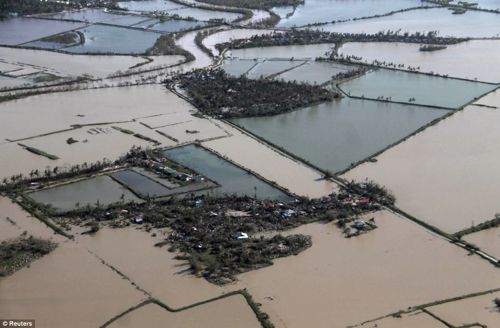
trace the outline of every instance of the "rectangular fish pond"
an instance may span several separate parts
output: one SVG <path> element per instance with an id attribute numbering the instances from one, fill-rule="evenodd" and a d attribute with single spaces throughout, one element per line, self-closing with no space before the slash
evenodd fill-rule
<path id="1" fill-rule="evenodd" d="M 193 18 L 200 21 L 208 21 L 212 19 L 221 19 L 227 22 L 231 22 L 242 16 L 237 13 L 227 12 L 215 10 L 210 10 L 190 7 L 185 5 L 166 0 L 146 0 L 144 1 L 128 1 L 118 2 L 118 7 L 134 12 L 146 13 L 149 12 L 159 12 L 182 18 Z"/>
<path id="2" fill-rule="evenodd" d="M 497 85 L 427 75 L 386 69 L 379 69 L 367 73 L 360 77 L 351 80 L 341 84 L 340 87 L 347 95 L 373 99 L 388 99 L 392 101 L 418 104 L 430 106 L 435 106 L 454 109 L 459 107 L 495 89 Z"/>
<path id="3" fill-rule="evenodd" d="M 336 75 L 340 73 L 345 73 L 357 69 L 357 65 L 346 65 L 337 63 L 318 61 L 310 61 L 305 64 L 276 76 L 275 79 L 280 80 L 301 82 L 311 84 L 322 84 L 331 80 Z"/>
<path id="4" fill-rule="evenodd" d="M 418 0 L 348 0 L 307 0 L 297 7 L 291 16 L 286 15 L 277 25 L 279 27 L 285 27 L 302 26 L 310 24 L 330 22 L 336 20 L 341 20 L 357 18 L 369 16 L 385 14 L 393 11 L 425 5 L 432 5 Z"/>
<path id="5" fill-rule="evenodd" d="M 152 198 L 165 197 L 178 194 L 193 193 L 197 191 L 210 189 L 218 186 L 213 182 L 200 177 L 200 179 L 183 185 L 172 183 L 171 180 L 163 179 L 148 171 L 138 168 L 134 168 L 129 170 L 124 170 L 116 172 L 110 174 L 111 177 L 143 199 L 150 197 Z"/>
<path id="6" fill-rule="evenodd" d="M 65 51 L 73 53 L 87 53 L 132 54 L 140 54 L 144 53 L 155 44 L 156 40 L 160 37 L 159 33 L 152 32 L 129 28 L 99 25 L 92 25 L 79 30 L 84 34 L 85 39 L 85 43 L 81 45 L 73 47 L 65 48 Z"/>
<path id="7" fill-rule="evenodd" d="M 244 75 L 251 69 L 259 63 L 257 60 L 251 59 L 225 59 L 221 66 L 220 67 L 229 75 L 237 77 Z"/>
<path id="8" fill-rule="evenodd" d="M 268 76 L 275 75 L 287 71 L 291 70 L 305 63 L 305 61 L 287 60 L 266 60 L 259 63 L 254 67 L 247 73 L 247 77 L 252 79 L 265 78 L 270 77 Z"/>
<path id="9" fill-rule="evenodd" d="M 335 172 L 348 168 L 350 164 L 364 159 L 412 133 L 424 125 L 450 112 L 450 110 L 436 109 L 407 105 L 344 98 L 337 100 L 270 117 L 255 117 L 230 119 L 233 123 L 266 140 L 298 156 L 323 169 Z"/>
<path id="10" fill-rule="evenodd" d="M 245 195 L 262 199 L 290 200 L 290 197 L 282 191 L 272 186 L 250 173 L 231 163 L 202 147 L 195 145 L 188 145 L 186 146 L 166 150 L 164 154 L 172 160 L 201 174 L 218 183 L 221 187 L 213 189 L 208 192 L 209 195 L 219 196 L 236 194 L 240 196 Z"/>
<path id="11" fill-rule="evenodd" d="M 323 43 L 321 44 L 297 45 L 279 46 L 257 47 L 230 50 L 228 54 L 233 57 L 241 59 L 253 59 L 257 58 L 266 59 L 314 59 L 317 57 L 325 57 L 333 51 L 335 44 L 331 43 Z"/>
<path id="12" fill-rule="evenodd" d="M 457 15 L 453 14 L 452 11 L 446 8 L 433 8 L 431 9 L 421 9 L 398 13 L 388 16 L 381 17 L 319 26 L 319 28 L 326 31 L 343 33 L 374 34 L 384 31 L 399 31 L 399 34 L 408 33 L 421 33 L 426 34 L 430 32 L 437 32 L 438 36 L 445 37 L 449 36 L 456 37 L 472 37 L 476 38 L 497 37 L 500 35 L 500 21 L 498 14 L 473 10 L 469 10 L 463 14 Z"/>
<path id="13" fill-rule="evenodd" d="M 92 8 L 85 9 L 76 11 L 68 11 L 54 14 L 46 15 L 44 16 L 54 19 L 73 20 L 86 22 L 93 23 L 103 23 L 115 25 L 130 26 L 149 19 L 147 16 L 132 15 L 124 13 L 110 12 L 106 10 L 102 9 Z"/>
<path id="14" fill-rule="evenodd" d="M 53 20 L 31 18 L 19 17 L 0 20 L 0 45 L 18 45 L 63 32 L 85 26 L 85 23 L 70 22 Z"/>
<path id="15" fill-rule="evenodd" d="M 128 190 L 108 176 L 104 175 L 80 181 L 34 192 L 28 195 L 30 198 L 39 203 L 52 206 L 55 210 L 63 212 L 87 206 L 94 206 L 98 203 L 104 206 L 118 202 L 122 200 L 125 202 L 141 202 L 141 200 Z"/>

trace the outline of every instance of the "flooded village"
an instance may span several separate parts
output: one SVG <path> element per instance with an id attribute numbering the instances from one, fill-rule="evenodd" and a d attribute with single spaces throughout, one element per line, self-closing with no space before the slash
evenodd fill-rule
<path id="1" fill-rule="evenodd" d="M 500 136 L 500 0 L 457 1 L 440 0 L 5 0 L 0 1 L 0 320 L 4 326 L 68 327 L 142 327 L 355 328 L 500 328 Z"/>

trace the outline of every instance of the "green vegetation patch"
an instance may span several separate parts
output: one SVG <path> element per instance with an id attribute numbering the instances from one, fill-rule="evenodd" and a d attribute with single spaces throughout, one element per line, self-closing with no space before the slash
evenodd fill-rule
<path id="1" fill-rule="evenodd" d="M 215 5 L 228 6 L 236 7 L 240 8 L 263 9 L 269 9 L 273 7 L 282 6 L 297 6 L 304 3 L 304 0 L 201 0 L 199 1 Z"/>
<path id="2" fill-rule="evenodd" d="M 500 298 L 495 298 L 493 301 L 493 302 L 495 305 L 497 311 L 500 312 Z"/>
<path id="3" fill-rule="evenodd" d="M 37 0 L 2 0 L 0 3 L 0 19 L 8 16 L 9 13 L 17 13 L 20 15 L 40 13 L 44 13 L 62 11 L 65 7 L 64 5 L 59 3 L 53 2 L 49 2 Z"/>
<path id="4" fill-rule="evenodd" d="M 42 150 L 32 147 L 20 143 L 17 145 L 19 145 L 30 152 L 31 152 L 37 155 L 43 156 L 47 158 L 52 160 L 56 160 L 60 158 L 59 157 L 48 153 Z"/>
<path id="5" fill-rule="evenodd" d="M 73 44 L 79 42 L 80 38 L 78 33 L 73 31 L 69 31 L 69 32 L 62 33 L 60 34 L 54 35 L 41 39 L 42 40 L 40 41 L 57 43 L 67 45 Z"/>
<path id="6" fill-rule="evenodd" d="M 219 284 L 232 281 L 233 277 L 225 275 L 229 272 L 233 274 L 272 265 L 272 260 L 276 258 L 295 255 L 306 249 L 312 245 L 312 241 L 310 236 L 297 234 L 286 236 L 278 235 L 271 238 L 257 238 L 246 241 L 242 240 L 229 241 L 232 245 L 225 247 L 227 240 L 221 241 L 220 250 L 214 255 L 210 249 L 203 252 L 192 251 L 185 256 L 176 256 L 179 259 L 188 261 L 194 274 L 200 274 L 210 281 Z"/>
<path id="7" fill-rule="evenodd" d="M 500 213 L 497 213 L 493 219 L 483 222 L 477 225 L 474 225 L 470 227 L 460 231 L 454 234 L 455 237 L 460 238 L 461 238 L 466 235 L 485 230 L 493 228 L 500 226 Z"/>
<path id="8" fill-rule="evenodd" d="M 150 56 L 161 55 L 181 55 L 185 57 L 187 61 L 191 61 L 195 59 L 193 55 L 189 52 L 179 47 L 175 43 L 175 39 L 171 34 L 166 34 L 159 37 L 156 41 L 154 45 L 146 51 L 146 55 Z"/>
<path id="9" fill-rule="evenodd" d="M 282 31 L 278 33 L 259 35 L 255 35 L 248 39 L 237 39 L 227 42 L 215 45 L 219 51 L 226 49 L 239 49 L 257 47 L 300 45 L 326 43 L 336 43 L 337 46 L 347 42 L 398 42 L 443 45 L 455 44 L 470 40 L 467 38 L 445 37 L 438 37 L 437 32 L 433 31 L 426 33 L 415 32 L 414 34 L 389 31 L 372 34 L 357 34 L 329 32 L 318 30 L 307 29 L 301 30 L 294 29 L 287 31 Z"/>
<path id="10" fill-rule="evenodd" d="M 17 239 L 0 242 L 0 277 L 4 277 L 10 275 L 24 267 L 28 266 L 33 261 L 49 253 L 57 247 L 57 244 L 51 241 L 35 238 L 33 236 L 27 237 L 24 235 Z"/>
<path id="11" fill-rule="evenodd" d="M 123 133 L 131 135 L 135 137 L 152 143 L 156 145 L 162 144 L 156 140 L 135 132 L 131 130 L 115 126 L 112 126 L 112 128 Z"/>
<path id="12" fill-rule="evenodd" d="M 340 95 L 321 87 L 298 83 L 263 79 L 249 79 L 243 76 L 237 77 L 228 76 L 222 69 L 210 70 L 212 71 L 198 70 L 178 76 L 180 84 L 188 93 L 196 107 L 206 114 L 213 116 L 228 118 L 235 117 L 263 116 L 274 115 L 309 106 L 313 104 L 332 100 Z M 166 81 L 170 83 L 175 81 Z"/>

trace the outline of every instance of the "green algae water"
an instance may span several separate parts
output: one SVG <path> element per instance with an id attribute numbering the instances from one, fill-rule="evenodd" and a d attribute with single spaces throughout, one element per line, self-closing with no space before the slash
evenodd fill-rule
<path id="1" fill-rule="evenodd" d="M 208 194 L 218 196 L 236 194 L 240 196 L 245 195 L 265 199 L 269 199 L 288 200 L 289 196 L 253 175 L 245 171 L 231 163 L 219 157 L 213 153 L 201 147 L 192 145 L 166 150 L 165 155 L 171 159 L 199 173 L 204 175 L 220 184 L 221 186 L 210 191 Z"/>
<path id="2" fill-rule="evenodd" d="M 347 168 L 350 164 L 361 160 L 384 148 L 410 134 L 422 126 L 448 113 L 450 110 L 432 109 L 414 106 L 344 98 L 337 101 L 329 102 L 295 111 L 270 117 L 259 117 L 231 119 L 232 122 L 253 133 L 322 168 L 335 172 Z"/>

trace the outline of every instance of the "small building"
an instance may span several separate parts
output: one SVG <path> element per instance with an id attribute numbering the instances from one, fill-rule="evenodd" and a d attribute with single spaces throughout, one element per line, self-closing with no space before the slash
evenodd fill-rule
<path id="1" fill-rule="evenodd" d="M 368 226 L 367 222 L 363 220 L 358 220 L 360 221 L 355 221 L 352 225 L 352 227 L 358 229 L 358 230 L 362 230 L 368 227 Z"/>
<path id="2" fill-rule="evenodd" d="M 193 206 L 198 207 L 203 205 L 203 200 L 201 199 L 197 199 L 193 201 L 192 204 Z"/>
<path id="3" fill-rule="evenodd" d="M 183 173 L 178 173 L 176 176 L 177 179 L 183 181 L 188 182 L 192 180 L 192 177 L 190 175 Z"/>
<path id="4" fill-rule="evenodd" d="M 143 224 L 144 221 L 142 217 L 141 216 L 137 216 L 132 219 L 132 223 L 137 224 Z"/>
<path id="5" fill-rule="evenodd" d="M 236 239 L 239 240 L 244 240 L 249 238 L 248 234 L 243 232 L 238 232 L 236 235 Z"/>
<path id="6" fill-rule="evenodd" d="M 370 199 L 367 197 L 361 197 L 363 198 L 359 198 L 355 200 L 356 203 L 361 205 L 365 204 L 369 204 L 370 203 Z"/>

